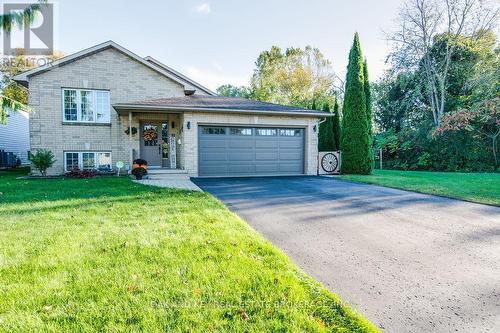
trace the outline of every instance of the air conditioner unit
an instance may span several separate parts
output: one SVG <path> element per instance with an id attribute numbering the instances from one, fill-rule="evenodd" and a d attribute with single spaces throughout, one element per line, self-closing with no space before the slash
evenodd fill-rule
<path id="1" fill-rule="evenodd" d="M 318 170 L 318 174 L 321 175 L 339 174 L 340 172 L 341 160 L 340 155 L 340 151 L 336 151 L 332 152 L 319 152 Z"/>

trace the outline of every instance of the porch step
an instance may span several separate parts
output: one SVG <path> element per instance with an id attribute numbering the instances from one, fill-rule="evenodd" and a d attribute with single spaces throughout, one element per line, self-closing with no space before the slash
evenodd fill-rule
<path id="1" fill-rule="evenodd" d="M 148 168 L 148 174 L 151 175 L 167 175 L 172 174 L 170 175 L 181 174 L 187 174 L 187 171 L 185 170 L 180 169 L 176 169 L 156 168 L 150 168 L 152 167 Z"/>

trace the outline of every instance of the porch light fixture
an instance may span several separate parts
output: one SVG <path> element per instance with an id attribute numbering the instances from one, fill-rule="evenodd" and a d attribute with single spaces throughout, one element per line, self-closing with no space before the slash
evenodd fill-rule
<path id="1" fill-rule="evenodd" d="M 172 121 L 171 126 L 172 129 L 175 129 L 175 123 L 176 122 Z"/>
<path id="2" fill-rule="evenodd" d="M 189 130 L 191 128 L 191 124 L 189 120 L 186 125 L 187 129 Z"/>
<path id="3" fill-rule="evenodd" d="M 313 127 L 314 132 L 318 131 L 317 130 L 317 126 L 315 124 Z"/>

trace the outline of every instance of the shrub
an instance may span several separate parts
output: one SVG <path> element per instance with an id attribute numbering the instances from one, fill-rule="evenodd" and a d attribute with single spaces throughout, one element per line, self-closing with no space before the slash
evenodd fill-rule
<path id="1" fill-rule="evenodd" d="M 40 172 L 42 176 L 46 176 L 46 173 L 47 169 L 51 167 L 56 161 L 54 157 L 54 155 L 50 150 L 44 149 L 38 149 L 35 154 L 30 154 L 29 158 L 33 166 Z"/>
<path id="2" fill-rule="evenodd" d="M 146 169 L 142 167 L 137 167 L 139 168 L 135 168 L 132 170 L 132 174 L 137 178 L 135 179 L 142 179 L 142 178 L 146 173 L 147 175 L 147 171 Z"/>
<path id="3" fill-rule="evenodd" d="M 79 168 L 75 168 L 70 171 L 71 172 L 66 173 L 66 177 L 71 178 L 91 178 L 96 176 L 97 175 L 97 171 L 95 170 L 80 170 Z"/>

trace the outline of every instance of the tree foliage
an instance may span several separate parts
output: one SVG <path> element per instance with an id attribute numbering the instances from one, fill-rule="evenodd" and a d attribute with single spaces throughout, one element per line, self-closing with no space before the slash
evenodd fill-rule
<path id="1" fill-rule="evenodd" d="M 485 6 L 485 2 L 481 0 L 407 0 L 400 11 L 397 19 L 398 29 L 387 35 L 388 40 L 393 43 L 393 47 L 390 58 L 394 67 L 398 70 L 418 69 L 422 72 L 418 77 L 424 90 L 434 126 L 439 126 L 440 120 L 446 111 L 446 104 L 449 92 L 448 85 L 451 64 L 455 56 L 461 38 L 475 38 L 481 35 L 481 32 L 492 28 L 496 22 L 498 10 Z"/>
<path id="2" fill-rule="evenodd" d="M 474 136 L 489 141 L 494 163 L 494 169 L 497 170 L 499 165 L 497 155 L 498 147 L 497 142 L 500 135 L 500 97 L 496 97 L 492 99 L 483 101 L 475 105 L 470 109 L 464 109 L 454 112 L 446 114 L 443 118 L 439 128 L 434 132 L 438 135 L 451 131 L 453 132 L 460 131 L 466 131 L 471 132 Z"/>
<path id="3" fill-rule="evenodd" d="M 333 150 L 336 151 L 340 150 L 341 134 L 341 128 L 340 115 L 339 104 L 337 99 L 335 99 L 335 101 L 333 111 L 334 114 L 332 118 L 332 126 L 334 141 L 334 145 Z"/>
<path id="4" fill-rule="evenodd" d="M 319 151 L 334 151 L 336 147 L 333 128 L 333 117 L 326 117 L 323 122 L 319 125 L 318 138 L 318 147 Z M 323 111 L 330 112 L 330 106 L 327 104 L 325 104 L 322 109 Z"/>
<path id="5" fill-rule="evenodd" d="M 216 89 L 216 93 L 221 96 L 229 97 L 250 98 L 251 98 L 252 94 L 249 87 L 243 86 L 239 86 L 241 87 L 234 86 L 230 84 L 226 84 L 221 86 L 220 86 Z"/>
<path id="6" fill-rule="evenodd" d="M 38 0 L 38 3 L 27 5 L 23 11 L 14 11 L 10 13 L 5 13 L 0 15 L 0 29 L 6 32 L 10 32 L 13 26 L 17 26 L 20 30 L 25 25 L 29 25 L 33 23 L 37 15 L 40 11 L 42 6 L 48 2 L 47 0 Z"/>
<path id="7" fill-rule="evenodd" d="M 287 48 L 284 52 L 279 47 L 273 46 L 270 50 L 261 52 L 255 64 L 256 66 L 252 77 L 250 86 L 252 99 L 288 105 L 306 106 L 310 104 L 312 100 L 321 100 L 328 96 L 332 96 L 334 76 L 330 63 L 318 49 L 308 46 L 303 49 L 299 48 Z"/>
<path id="8" fill-rule="evenodd" d="M 498 150 L 491 147 L 492 142 L 466 129 L 439 131 L 440 135 L 432 135 L 437 132 L 434 120 L 430 112 L 431 106 L 427 97 L 427 88 L 422 83 L 422 76 L 426 74 L 423 66 L 407 67 L 389 72 L 374 85 L 374 116 L 376 133 L 375 140 L 376 147 L 384 149 L 385 167 L 416 170 L 466 171 L 481 171 L 492 170 L 495 164 L 493 152 Z M 473 36 L 458 36 L 452 40 L 455 44 L 453 54 L 450 58 L 449 69 L 447 77 L 445 109 L 441 119 L 446 121 L 448 127 L 452 121 L 457 122 L 457 117 L 469 114 L 484 102 L 500 96 L 500 68 L 498 43 L 495 34 L 491 31 L 483 31 Z M 444 53 L 447 44 L 452 42 L 444 35 L 438 35 L 429 49 L 433 58 L 437 58 Z"/>
<path id="9" fill-rule="evenodd" d="M 344 101 L 342 125 L 341 148 L 342 152 L 342 171 L 346 173 L 361 174 L 367 174 L 371 173 L 373 156 L 371 146 L 371 140 L 366 109 L 367 104 L 365 90 L 364 65 L 360 43 L 358 34 L 356 32 L 353 44 L 349 54 L 349 61 L 347 71 Z"/>

